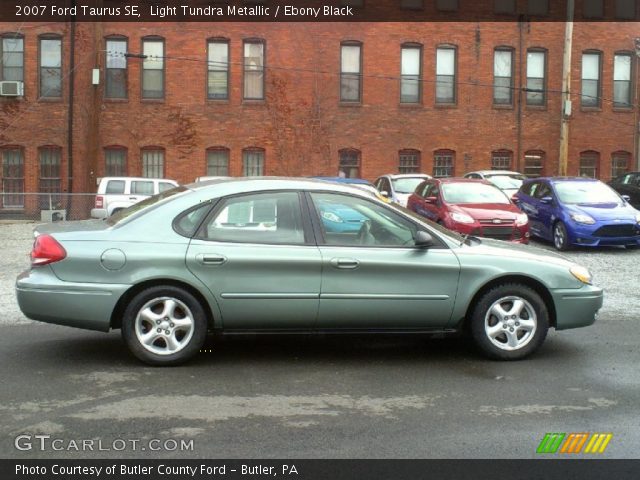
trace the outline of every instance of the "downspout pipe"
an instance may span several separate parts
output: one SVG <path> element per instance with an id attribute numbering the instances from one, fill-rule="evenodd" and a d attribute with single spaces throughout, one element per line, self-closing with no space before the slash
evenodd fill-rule
<path id="1" fill-rule="evenodd" d="M 70 44 L 69 83 L 68 87 L 69 93 L 67 124 L 67 193 L 73 193 L 73 145 L 74 101 L 75 71 L 75 64 L 76 20 L 75 16 L 73 16 L 70 23 Z M 71 196 L 68 196 L 67 206 L 67 210 L 70 211 Z M 71 0 L 71 7 L 75 6 L 75 0 Z"/>

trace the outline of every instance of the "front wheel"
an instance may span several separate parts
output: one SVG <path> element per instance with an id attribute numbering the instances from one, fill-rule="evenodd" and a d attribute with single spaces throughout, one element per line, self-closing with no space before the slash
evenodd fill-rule
<path id="1" fill-rule="evenodd" d="M 560 251 L 564 251 L 569 249 L 569 242 L 568 233 L 566 227 L 563 222 L 559 221 L 554 225 L 553 232 L 553 240 L 555 248 Z"/>
<path id="2" fill-rule="evenodd" d="M 524 358 L 538 349 L 544 341 L 549 327 L 549 316 L 547 308 L 539 294 L 528 286 L 516 283 L 500 285 L 490 290 L 484 294 L 474 309 L 470 319 L 472 337 L 477 347 L 489 358 L 503 360 L 516 360 Z"/>
<path id="3" fill-rule="evenodd" d="M 175 365 L 185 362 L 199 352 L 206 338 L 207 330 L 207 320 L 205 312 L 201 304 L 192 294 L 181 288 L 172 286 L 157 286 L 148 288 L 134 297 L 125 310 L 122 325 L 122 336 L 129 349 L 137 358 L 150 365 Z"/>

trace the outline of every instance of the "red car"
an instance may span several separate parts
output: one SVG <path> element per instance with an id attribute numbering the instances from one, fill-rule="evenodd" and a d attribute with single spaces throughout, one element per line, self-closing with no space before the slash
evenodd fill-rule
<path id="1" fill-rule="evenodd" d="M 523 243 L 529 243 L 529 226 L 527 214 L 522 213 L 500 189 L 487 181 L 459 178 L 430 179 L 420 184 L 408 199 L 407 208 L 458 233 Z"/>

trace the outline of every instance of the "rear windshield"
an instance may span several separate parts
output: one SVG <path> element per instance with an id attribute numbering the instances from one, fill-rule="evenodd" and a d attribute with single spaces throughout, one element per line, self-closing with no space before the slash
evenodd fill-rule
<path id="1" fill-rule="evenodd" d="M 179 186 L 174 188 L 150 197 L 127 208 L 119 211 L 116 213 L 105 219 L 105 222 L 112 226 L 117 224 L 137 213 L 147 209 L 151 210 L 150 207 L 170 197 L 187 191 L 188 189 L 183 186 Z"/>
<path id="2" fill-rule="evenodd" d="M 419 184 L 426 179 L 423 177 L 408 177 L 406 178 L 401 178 L 392 180 L 394 188 L 397 193 L 404 194 L 409 194 L 414 192 Z"/>

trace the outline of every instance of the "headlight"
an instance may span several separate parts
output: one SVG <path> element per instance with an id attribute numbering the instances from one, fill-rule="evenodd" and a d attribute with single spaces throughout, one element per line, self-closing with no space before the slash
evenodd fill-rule
<path id="1" fill-rule="evenodd" d="M 583 283 L 591 285 L 592 283 L 592 277 L 588 269 L 584 267 L 577 265 L 573 265 L 570 269 L 571 274 L 577 279 Z"/>
<path id="2" fill-rule="evenodd" d="M 528 223 L 528 216 L 525 214 L 518 214 L 516 217 L 515 222 L 517 226 L 522 226 Z"/>
<path id="3" fill-rule="evenodd" d="M 327 220 L 331 222 L 339 223 L 343 223 L 343 220 L 337 215 L 331 212 L 322 212 L 322 217 Z"/>
<path id="4" fill-rule="evenodd" d="M 451 213 L 451 218 L 456 222 L 466 224 L 470 224 L 474 223 L 474 219 L 470 216 L 465 214 L 454 212 L 455 213 Z"/>
<path id="5" fill-rule="evenodd" d="M 595 220 L 591 217 L 587 215 L 581 214 L 570 214 L 571 217 L 575 222 L 584 224 L 588 224 L 590 225 L 595 224 Z"/>

